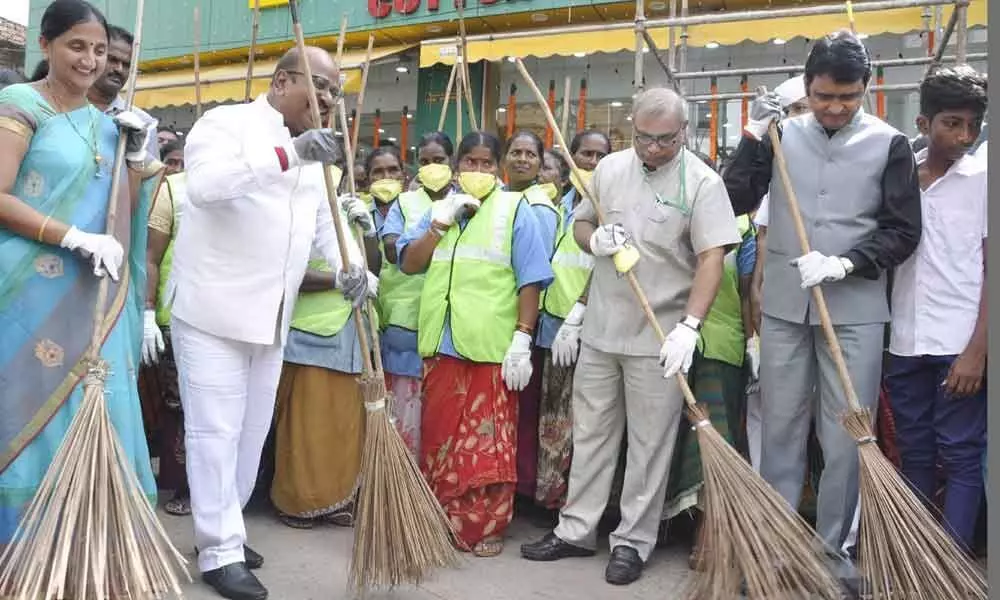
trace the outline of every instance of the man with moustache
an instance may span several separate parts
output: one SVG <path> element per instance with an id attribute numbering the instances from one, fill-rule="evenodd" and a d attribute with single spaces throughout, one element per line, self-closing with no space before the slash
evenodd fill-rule
<path id="1" fill-rule="evenodd" d="M 816 529 L 831 553 L 836 571 L 852 596 L 858 583 L 850 557 L 854 549 L 843 550 L 853 524 L 859 493 L 857 442 L 845 430 L 840 419 L 849 409 L 844 390 L 819 324 L 819 316 L 809 288 L 822 284 L 826 301 L 858 397 L 864 408 L 874 411 L 879 393 L 885 326 L 889 319 L 885 272 L 906 260 L 916 249 L 921 233 L 921 201 L 916 169 L 908 138 L 861 108 L 872 71 L 868 51 L 853 33 L 841 31 L 817 40 L 806 62 L 804 78 L 811 112 L 782 122 L 782 145 L 812 251 L 802 256 L 782 182 L 774 164 L 767 125 L 784 117 L 778 96 L 772 93 L 754 101 L 745 134 L 724 177 L 736 214 L 754 210 L 766 193 L 770 200 L 762 295 L 761 342 L 762 443 L 760 473 L 795 508 L 800 501 L 810 423 L 813 418 L 813 387 L 817 389 L 816 429 L 825 462 L 819 485 Z"/>
<path id="2" fill-rule="evenodd" d="M 253 492 L 262 450 L 271 422 L 290 321 L 311 253 L 325 260 L 334 274 L 329 283 L 358 307 L 370 290 L 359 247 L 349 242 L 350 265 L 342 265 L 324 183 L 323 164 L 332 164 L 340 153 L 332 129 L 311 129 L 310 103 L 315 101 L 324 117 L 330 114 L 339 91 L 339 67 L 325 50 L 309 47 L 303 56 L 293 48 L 278 61 L 268 92 L 250 103 L 213 108 L 197 121 L 186 139 L 187 205 L 175 242 L 173 263 L 164 301 L 172 306 L 171 328 L 185 423 L 186 458 L 199 567 L 203 577 L 221 596 L 235 600 L 265 600 L 268 591 L 248 569 L 261 566 L 263 558 L 245 546 L 246 533 L 241 511 Z M 317 95 L 311 97 L 302 60 L 309 60 Z"/>
<path id="3" fill-rule="evenodd" d="M 683 400 L 675 374 L 688 371 L 698 342 L 701 324 L 712 305 L 721 280 L 726 249 L 742 241 L 721 177 L 684 146 L 687 123 L 685 100 L 670 89 L 653 88 L 638 95 L 633 106 L 634 147 L 608 155 L 597 166 L 590 184 L 593 199 L 601 204 L 608 221 L 600 226 L 590 202 L 581 203 L 575 216 L 574 235 L 582 250 L 596 257 L 581 336 L 581 347 L 573 384 L 573 456 L 566 502 L 555 530 L 539 541 L 521 546 L 522 556 L 528 560 L 547 561 L 594 555 L 598 526 L 610 494 L 623 432 L 629 436 L 621 504 L 622 521 L 610 537 L 611 557 L 604 576 L 608 584 L 627 585 L 638 579 L 655 545 Z M 638 305 L 633 290 L 616 268 L 628 244 L 640 257 L 633 270 L 661 326 L 670 333 L 661 345 Z"/>

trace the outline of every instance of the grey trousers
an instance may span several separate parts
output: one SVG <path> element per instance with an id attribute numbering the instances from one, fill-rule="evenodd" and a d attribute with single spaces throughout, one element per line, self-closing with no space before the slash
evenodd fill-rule
<path id="1" fill-rule="evenodd" d="M 655 547 L 666 490 L 666 485 L 682 407 L 682 395 L 676 381 L 663 379 L 663 370 L 656 357 L 634 357 L 602 353 L 583 343 L 573 380 L 573 454 L 566 504 L 562 510 L 555 533 L 560 539 L 578 546 L 592 549 L 596 547 L 597 528 L 609 498 L 615 473 L 623 433 L 627 433 L 628 446 L 621 502 L 621 523 L 609 537 L 611 548 L 622 545 L 635 548 L 644 562 Z"/>
<path id="2" fill-rule="evenodd" d="M 762 320 L 760 377 L 762 400 L 762 433 L 761 474 L 792 507 L 798 508 L 807 466 L 806 446 L 814 408 L 817 434 L 824 456 L 824 468 L 819 484 L 816 531 L 832 552 L 841 551 L 851 532 L 859 499 L 858 452 L 855 440 L 849 436 L 841 423 L 842 416 L 848 411 L 848 404 L 830 352 L 820 327 L 790 322 L 764 315 Z M 884 323 L 835 326 L 857 395 L 862 405 L 874 411 L 880 384 L 884 334 Z M 812 402 L 814 383 L 818 393 L 818 402 Z"/>

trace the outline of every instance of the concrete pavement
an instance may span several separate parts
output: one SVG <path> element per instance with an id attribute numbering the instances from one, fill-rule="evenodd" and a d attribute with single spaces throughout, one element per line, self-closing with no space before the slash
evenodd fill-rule
<path id="1" fill-rule="evenodd" d="M 365 598 L 372 600 L 590 600 L 659 600 L 679 597 L 687 574 L 687 551 L 681 544 L 655 551 L 641 581 L 624 588 L 608 585 L 603 578 L 608 553 L 606 537 L 596 558 L 569 559 L 553 563 L 533 563 L 519 558 L 519 545 L 546 533 L 521 520 L 512 525 L 504 553 L 496 558 L 478 559 L 465 555 L 461 568 L 437 573 L 432 579 L 416 587 L 405 587 L 389 593 L 366 594 Z M 338 600 L 356 597 L 346 587 L 353 531 L 324 524 L 308 531 L 291 529 L 279 522 L 266 508 L 251 508 L 246 517 L 250 545 L 265 557 L 265 566 L 255 573 L 270 590 L 270 600 Z M 187 600 L 215 600 L 219 598 L 213 590 L 200 581 L 193 551 L 193 535 L 190 517 L 176 517 L 160 512 L 162 521 L 178 548 L 187 558 L 194 583 L 184 587 Z"/>

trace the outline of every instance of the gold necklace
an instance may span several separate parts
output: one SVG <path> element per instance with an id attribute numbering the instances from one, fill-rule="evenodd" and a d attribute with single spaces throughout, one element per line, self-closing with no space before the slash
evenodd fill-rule
<path id="1" fill-rule="evenodd" d="M 45 85 L 52 103 L 59 113 L 63 115 L 76 135 L 86 144 L 91 151 L 97 168 L 97 175 L 99 176 L 101 172 L 101 164 L 103 160 L 98 148 L 96 128 L 96 120 L 93 113 L 94 109 L 88 101 L 86 104 L 90 118 L 90 134 L 89 138 L 81 133 L 65 108 L 57 98 L 46 78 Z"/>

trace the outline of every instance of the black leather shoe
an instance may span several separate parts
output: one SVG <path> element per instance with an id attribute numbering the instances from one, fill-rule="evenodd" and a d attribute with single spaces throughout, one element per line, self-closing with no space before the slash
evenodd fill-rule
<path id="1" fill-rule="evenodd" d="M 589 557 L 595 555 L 595 551 L 570 544 L 562 540 L 553 533 L 549 533 L 538 542 L 523 544 L 520 549 L 522 557 L 528 560 L 546 562 L 575 557 Z"/>
<path id="2" fill-rule="evenodd" d="M 229 564 L 217 569 L 202 573 L 202 577 L 205 582 L 214 588 L 219 595 L 230 600 L 266 600 L 268 596 L 268 591 L 250 571 L 243 562 Z"/>
<path id="3" fill-rule="evenodd" d="M 253 550 L 248 546 L 244 545 L 243 547 L 245 558 L 244 558 L 247 568 L 253 570 L 260 569 L 264 563 L 264 559 L 260 554 Z M 199 550 L 195 548 L 196 557 L 199 554 Z"/>
<path id="4" fill-rule="evenodd" d="M 606 569 L 605 578 L 608 583 L 614 585 L 628 585 L 639 579 L 642 573 L 644 565 L 636 549 L 626 546 L 617 546 L 612 550 L 610 559 Z"/>
<path id="5" fill-rule="evenodd" d="M 258 553 L 245 544 L 243 548 L 245 558 L 245 562 L 247 567 L 252 570 L 259 569 L 264 565 L 264 558 Z"/>

